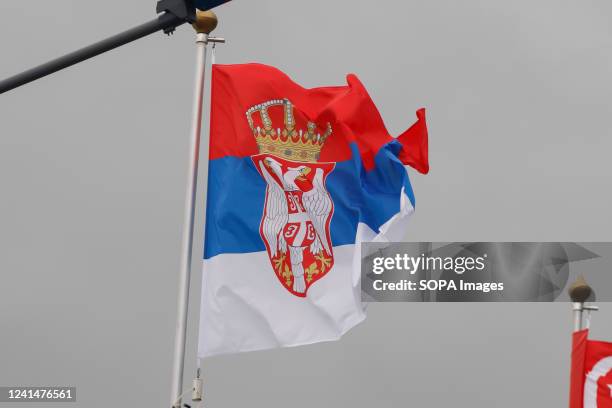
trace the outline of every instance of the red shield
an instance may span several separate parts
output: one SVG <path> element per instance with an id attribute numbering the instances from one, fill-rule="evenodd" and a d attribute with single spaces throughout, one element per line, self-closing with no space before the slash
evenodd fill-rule
<path id="1" fill-rule="evenodd" d="M 260 234 L 265 244 L 272 268 L 280 283 L 291 293 L 300 297 L 305 297 L 310 286 L 327 274 L 333 266 L 334 262 L 330 230 L 330 224 L 333 213 L 333 203 L 325 185 L 326 179 L 335 167 L 334 163 L 316 163 L 291 161 L 271 154 L 266 153 L 252 156 L 253 163 L 267 184 L 264 209 L 260 226 Z"/>

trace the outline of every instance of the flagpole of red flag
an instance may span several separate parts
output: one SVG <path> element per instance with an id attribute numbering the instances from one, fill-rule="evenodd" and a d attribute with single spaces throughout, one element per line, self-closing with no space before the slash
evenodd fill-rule
<path id="1" fill-rule="evenodd" d="M 597 310 L 597 307 L 585 306 L 585 302 L 588 300 L 592 293 L 592 288 L 587 283 L 581 275 L 568 289 L 568 293 L 573 303 L 574 333 L 585 328 L 584 321 L 584 312 L 586 311 Z"/>
<path id="2" fill-rule="evenodd" d="M 209 36 L 218 24 L 217 16 L 211 11 L 197 11 L 193 26 L 196 32 L 196 65 L 195 84 L 189 156 L 189 164 L 187 180 L 179 277 L 179 289 L 177 303 L 177 317 L 172 378 L 171 404 L 172 408 L 181 408 L 183 392 L 183 378 L 188 317 L 189 291 L 190 287 L 195 210 L 197 195 L 197 179 L 199 167 L 199 153 L 202 129 L 206 67 L 207 47 L 208 43 L 224 43 L 225 39 Z M 198 388 L 198 393 L 194 392 L 193 400 L 201 400 L 201 387 L 195 387 L 195 382 L 200 383 L 199 370 L 198 375 L 194 383 L 194 391 Z M 206 192 L 204 193 L 204 208 L 206 203 Z M 205 158 L 206 164 L 209 158 Z"/>
<path id="3" fill-rule="evenodd" d="M 573 327 L 571 362 L 570 379 L 569 408 L 584 408 L 583 403 L 584 399 L 585 363 L 586 347 L 588 336 L 589 323 L 590 312 L 598 310 L 599 307 L 585 304 L 593 294 L 593 290 L 587 283 L 581 275 L 568 289 L 568 293 L 573 303 L 573 318 L 574 322 Z M 585 313 L 587 314 L 585 320 Z"/>

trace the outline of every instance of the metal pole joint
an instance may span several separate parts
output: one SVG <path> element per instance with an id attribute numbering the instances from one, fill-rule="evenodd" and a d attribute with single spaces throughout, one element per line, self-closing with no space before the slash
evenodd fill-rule
<path id="1" fill-rule="evenodd" d="M 168 13 L 173 15 L 182 21 L 181 23 L 164 28 L 164 33 L 169 35 L 173 33 L 177 26 L 185 22 L 192 23 L 196 22 L 196 9 L 193 0 L 159 0 L 156 7 L 157 14 Z"/>

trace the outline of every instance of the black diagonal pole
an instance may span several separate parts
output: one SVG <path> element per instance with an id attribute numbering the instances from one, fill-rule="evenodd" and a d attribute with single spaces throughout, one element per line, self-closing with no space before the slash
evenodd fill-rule
<path id="1" fill-rule="evenodd" d="M 229 0 L 160 0 L 157 4 L 158 17 L 153 20 L 61 57 L 1 81 L 0 82 L 0 94 L 1 94 L 76 64 L 116 48 L 162 30 L 167 33 L 171 33 L 177 27 L 187 22 L 194 22 L 196 7 L 205 10 L 219 5 Z"/>
<path id="2" fill-rule="evenodd" d="M 58 58 L 8 78 L 0 82 L 0 94 L 11 90 L 61 70 L 111 50 L 161 30 L 165 30 L 183 24 L 185 21 L 170 13 L 166 13 L 161 15 L 156 19 L 143 24 L 76 51 L 70 53 Z"/>

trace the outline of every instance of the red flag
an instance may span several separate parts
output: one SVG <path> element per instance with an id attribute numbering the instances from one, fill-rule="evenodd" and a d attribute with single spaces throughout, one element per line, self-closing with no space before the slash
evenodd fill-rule
<path id="1" fill-rule="evenodd" d="M 571 367 L 570 386 L 570 408 L 582 408 L 583 398 L 584 376 L 584 367 L 588 334 L 588 330 L 582 330 L 573 333 L 572 342 Z"/>
<path id="2" fill-rule="evenodd" d="M 573 333 L 571 378 L 570 389 L 570 408 L 612 408 L 612 343 L 588 340 L 588 329 Z"/>

